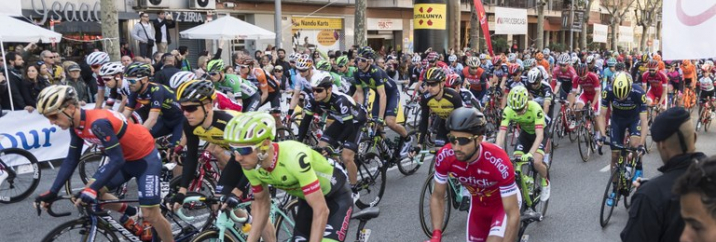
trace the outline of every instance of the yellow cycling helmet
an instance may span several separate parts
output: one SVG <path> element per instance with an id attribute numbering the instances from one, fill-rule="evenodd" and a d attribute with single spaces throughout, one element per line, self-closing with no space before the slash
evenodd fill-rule
<path id="1" fill-rule="evenodd" d="M 628 96 L 631 91 L 632 87 L 632 81 L 630 76 L 626 73 L 621 72 L 617 75 L 612 85 L 612 89 L 614 94 L 617 99 L 624 99 Z"/>
<path id="2" fill-rule="evenodd" d="M 507 102 L 508 107 L 515 111 L 520 110 L 521 110 L 526 107 L 529 97 L 529 95 L 527 89 L 523 86 L 517 86 L 512 89 L 509 93 L 508 98 L 508 104 Z"/>

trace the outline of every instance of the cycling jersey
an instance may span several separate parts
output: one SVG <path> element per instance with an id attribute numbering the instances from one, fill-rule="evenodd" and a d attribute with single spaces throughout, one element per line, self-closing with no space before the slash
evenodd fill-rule
<path id="1" fill-rule="evenodd" d="M 462 76 L 465 82 L 467 82 L 470 84 L 470 88 L 471 90 L 480 91 L 487 90 L 487 74 L 486 74 L 484 69 L 478 67 L 474 74 L 470 74 L 470 67 L 465 67 L 462 71 Z"/>
<path id="2" fill-rule="evenodd" d="M 237 75 L 231 74 L 225 74 L 224 79 L 218 82 L 214 82 L 214 85 L 217 90 L 223 90 L 227 89 L 234 94 L 235 99 L 246 99 L 250 98 L 258 93 L 258 89 L 254 84 L 247 80 Z"/>
<path id="3" fill-rule="evenodd" d="M 605 68 L 603 72 L 602 79 L 603 81 L 602 86 L 606 86 L 611 84 L 616 75 L 615 76 L 616 72 L 611 70 L 611 68 Z"/>
<path id="4" fill-rule="evenodd" d="M 678 69 L 678 68 L 673 71 L 666 70 L 665 74 L 666 76 L 669 80 L 669 84 L 673 87 L 675 91 L 682 92 L 683 90 L 683 80 L 682 75 L 680 69 Z"/>
<path id="5" fill-rule="evenodd" d="M 333 91 L 326 101 L 316 101 L 313 95 L 307 95 L 304 104 L 305 115 L 303 120 L 300 124 L 297 140 L 302 141 L 308 131 L 313 118 L 313 113 L 326 114 L 327 112 L 329 118 L 335 120 L 324 131 L 320 139 L 334 147 L 338 147 L 338 141 L 343 141 L 343 147 L 354 151 L 358 151 L 359 136 L 358 131 L 360 126 L 365 119 L 366 113 L 357 107 L 352 97 L 337 91 Z"/>
<path id="6" fill-rule="evenodd" d="M 574 88 L 579 87 L 581 87 L 583 93 L 591 96 L 599 94 L 600 90 L 600 83 L 599 79 L 595 73 L 589 72 L 586 77 L 575 76 L 572 81 L 572 85 Z"/>
<path id="7" fill-rule="evenodd" d="M 508 67 L 506 63 L 502 63 L 499 67 L 495 67 L 493 73 L 498 79 L 502 79 L 504 77 L 508 76 Z"/>
<path id="8" fill-rule="evenodd" d="M 699 79 L 699 84 L 700 90 L 705 91 L 713 91 L 714 89 L 714 79 L 711 77 L 703 77 Z"/>
<path id="9" fill-rule="evenodd" d="M 422 70 L 419 76 L 419 81 L 424 81 L 425 75 L 428 69 L 432 68 L 433 67 L 438 67 L 443 69 L 444 71 L 445 69 L 446 74 L 450 74 L 453 73 L 453 69 L 443 61 L 438 61 L 432 66 L 428 65 L 428 66 Z"/>
<path id="10" fill-rule="evenodd" d="M 509 93 L 511 89 L 512 89 L 518 86 L 526 86 L 527 81 L 527 77 L 525 76 L 519 76 L 521 77 L 517 80 L 513 79 L 515 78 L 510 78 L 506 80 L 505 87 L 505 93 Z"/>
<path id="11" fill-rule="evenodd" d="M 379 117 L 380 108 L 379 104 L 380 96 L 378 92 L 379 87 L 385 87 L 386 103 L 384 116 L 397 116 L 398 106 L 400 99 L 400 94 L 397 86 L 392 79 L 391 80 L 383 70 L 372 64 L 366 72 L 359 70 L 355 73 L 356 87 L 365 89 L 369 88 L 375 91 L 376 95 L 373 103 L 372 114 L 373 117 Z M 368 93 L 364 92 L 364 96 Z"/>
<path id="12" fill-rule="evenodd" d="M 183 113 L 176 102 L 176 96 L 170 88 L 164 85 L 149 82 L 142 93 L 133 91 L 128 98 L 128 102 L 124 109 L 134 110 L 134 107 L 138 104 L 149 105 L 151 108 L 150 112 L 160 112 L 161 117 L 166 120 L 177 119 L 183 118 Z"/>
<path id="13" fill-rule="evenodd" d="M 493 144 L 482 142 L 478 150 L 479 156 L 475 161 L 458 161 L 450 144 L 443 146 L 436 155 L 434 181 L 439 184 L 446 184 L 450 178 L 460 182 L 465 189 L 471 194 L 470 204 L 471 208 L 468 216 L 466 241 L 486 241 L 488 236 L 494 236 L 503 237 L 506 229 L 507 217 L 501 200 L 511 196 L 517 196 L 518 204 L 521 203 L 520 192 L 515 182 L 515 171 L 505 151 Z"/>
<path id="14" fill-rule="evenodd" d="M 304 105 L 304 110 L 308 116 L 312 116 L 315 113 L 327 113 L 329 118 L 341 123 L 348 122 L 352 123 L 354 116 L 357 112 L 353 98 L 341 92 L 333 91 L 326 101 L 316 101 L 313 95 L 308 95 L 305 100 Z"/>
<path id="15" fill-rule="evenodd" d="M 500 130 L 506 130 L 511 121 L 513 121 L 519 125 L 521 130 L 529 134 L 535 134 L 536 129 L 543 129 L 545 125 L 545 117 L 543 109 L 537 102 L 532 101 L 528 101 L 526 108 L 525 114 L 518 114 L 513 110 L 509 107 L 505 107 L 502 120 L 500 124 Z"/>
<path id="16" fill-rule="evenodd" d="M 570 92 L 572 88 L 572 83 L 573 79 L 577 76 L 576 72 L 572 66 L 568 66 L 564 72 L 561 66 L 556 66 L 552 72 L 552 79 L 555 86 L 558 82 L 561 83 L 561 90 L 558 90 L 564 94 L 566 94 Z M 566 98 L 566 96 L 562 94 L 562 98 Z"/>
<path id="17" fill-rule="evenodd" d="M 534 101 L 541 105 L 543 105 L 545 100 L 550 100 L 550 102 L 553 98 L 553 90 L 549 84 L 545 81 L 543 80 L 539 86 L 540 87 L 536 87 L 532 85 L 526 85 L 526 87 L 528 91 L 533 98 Z"/>
<path id="18" fill-rule="evenodd" d="M 495 69 L 491 62 L 489 61 L 484 61 L 484 64 L 481 64 L 480 66 L 485 72 L 488 78 L 490 78 L 493 76 L 494 70 Z"/>
<path id="19" fill-rule="evenodd" d="M 348 93 L 351 87 L 350 83 L 337 73 L 333 72 L 329 72 L 329 73 L 333 79 L 334 83 L 334 87 L 336 87 L 339 89 L 333 89 L 344 93 Z"/>
<path id="20" fill-rule="evenodd" d="M 548 60 L 544 59 L 540 60 L 536 60 L 537 65 L 543 67 L 544 70 L 548 70 L 550 68 L 550 64 Z"/>
<path id="21" fill-rule="evenodd" d="M 247 80 L 251 83 L 255 84 L 255 86 L 258 86 L 260 91 L 263 92 L 265 91 L 269 93 L 273 93 L 280 90 L 280 82 L 276 81 L 272 76 L 266 73 L 263 69 L 259 68 L 253 68 L 250 72 L 245 75 L 241 75 L 242 78 Z"/>
<path id="22" fill-rule="evenodd" d="M 226 94 L 217 91 L 216 94 L 216 101 L 214 105 L 214 108 L 220 110 L 230 110 L 240 112 L 242 111 L 242 105 L 238 103 L 233 99 L 229 98 Z"/>
<path id="23" fill-rule="evenodd" d="M 659 71 L 656 71 L 654 75 L 650 75 L 652 74 L 648 71 L 642 75 L 641 83 L 645 84 L 649 83 L 650 87 L 648 91 L 649 93 L 653 93 L 655 96 L 660 97 L 664 90 L 663 86 L 668 84 L 668 79 L 664 73 Z"/>
<path id="24" fill-rule="evenodd" d="M 601 104 L 602 108 L 606 108 L 611 107 L 611 119 L 614 120 L 620 119 L 621 120 L 633 120 L 638 119 L 640 113 L 645 113 L 647 102 L 646 95 L 640 84 L 633 84 L 631 90 L 631 91 L 625 100 L 618 100 L 614 94 L 611 86 L 602 91 L 602 99 Z"/>
<path id="25" fill-rule="evenodd" d="M 464 106 L 463 101 L 459 93 L 458 93 L 453 89 L 443 87 L 443 93 L 441 98 L 438 99 L 427 91 L 420 100 L 421 119 L 419 125 L 419 130 L 421 134 L 419 138 L 419 143 L 422 143 L 425 135 L 428 134 L 428 124 L 430 112 L 435 113 L 440 119 L 433 120 L 436 122 L 440 122 L 436 131 L 436 139 L 435 143 L 439 145 L 444 143 L 447 139 L 447 135 L 449 132 L 443 123 L 454 109 Z"/>
<path id="26" fill-rule="evenodd" d="M 464 88 L 460 88 L 459 93 L 464 105 L 468 107 L 474 107 L 480 110 L 482 109 L 482 105 L 478 98 L 476 98 L 474 94 L 469 90 Z"/>

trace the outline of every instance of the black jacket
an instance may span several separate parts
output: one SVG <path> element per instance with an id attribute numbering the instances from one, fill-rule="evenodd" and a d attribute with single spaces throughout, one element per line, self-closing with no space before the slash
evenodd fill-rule
<path id="1" fill-rule="evenodd" d="M 39 76 L 35 82 L 29 81 L 31 80 L 26 79 L 22 81 L 21 92 L 24 101 L 27 106 L 31 106 L 36 108 L 36 99 L 42 89 L 50 85 L 50 83 L 45 79 Z"/>
<path id="2" fill-rule="evenodd" d="M 166 20 L 166 19 L 160 22 L 159 19 L 154 19 L 156 20 L 152 20 L 152 22 L 155 32 L 155 42 L 158 43 L 165 42 L 161 39 L 162 35 L 161 32 L 161 28 L 162 26 L 166 26 L 166 38 L 167 45 L 171 44 L 171 37 L 169 32 L 169 28 L 170 29 L 175 27 L 175 21 L 173 20 Z"/>
<path id="3" fill-rule="evenodd" d="M 169 83 L 171 77 L 175 74 L 181 70 L 172 65 L 166 65 L 160 70 L 155 70 L 155 75 L 153 79 L 153 82 L 160 84 L 167 85 L 165 86 L 170 86 Z"/>
<path id="4" fill-rule="evenodd" d="M 6 79 L 10 85 L 12 96 L 13 105 L 10 105 L 10 97 L 7 91 L 0 93 L 0 97 L 2 100 L 2 109 L 10 110 L 14 106 L 14 110 L 21 110 L 25 108 L 26 104 L 23 97 L 21 90 L 22 90 L 22 77 L 19 70 L 13 68 L 8 70 L 10 77 Z M 7 85 L 7 82 L 2 84 Z"/>
<path id="5" fill-rule="evenodd" d="M 663 166 L 658 169 L 663 175 L 653 178 L 638 189 L 632 198 L 632 204 L 629 210 L 629 219 L 625 228 L 620 234 L 622 241 L 635 242 L 643 241 L 658 242 L 678 241 L 685 225 L 680 213 L 680 207 L 679 196 L 672 193 L 672 188 L 676 181 L 687 169 L 694 159 L 701 159 L 706 158 L 705 154 L 699 152 L 694 153 L 679 155 L 672 158 Z"/>

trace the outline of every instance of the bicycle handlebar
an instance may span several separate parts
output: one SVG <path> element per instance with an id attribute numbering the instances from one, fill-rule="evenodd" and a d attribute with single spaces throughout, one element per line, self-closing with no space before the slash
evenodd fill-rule
<path id="1" fill-rule="evenodd" d="M 198 196 L 192 196 L 184 198 L 183 204 L 195 202 L 200 202 L 210 204 L 216 204 L 220 203 L 218 198 Z M 226 209 L 229 216 L 234 222 L 239 223 L 245 223 L 248 218 L 241 218 L 237 217 L 233 211 L 234 210 L 239 209 L 237 208 L 233 209 Z M 193 216 L 187 216 L 183 213 L 183 209 L 181 206 L 175 213 L 178 217 L 184 221 L 192 221 L 196 218 Z"/>
<path id="2" fill-rule="evenodd" d="M 71 212 L 55 213 L 52 209 L 52 205 L 55 201 L 67 199 L 71 199 L 73 197 L 69 196 L 60 196 L 50 203 L 47 207 L 47 214 L 48 214 L 53 217 L 63 217 L 71 215 Z M 37 211 L 37 215 L 40 216 L 42 211 L 42 207 L 41 207 L 39 202 L 34 202 L 34 205 Z"/>

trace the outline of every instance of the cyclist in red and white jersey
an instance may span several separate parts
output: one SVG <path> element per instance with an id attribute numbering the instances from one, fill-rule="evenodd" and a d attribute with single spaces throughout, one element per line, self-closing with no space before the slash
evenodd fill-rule
<path id="1" fill-rule="evenodd" d="M 568 95 L 571 91 L 572 87 L 572 81 L 577 75 L 575 69 L 570 65 L 571 61 L 569 54 L 564 53 L 557 58 L 558 66 L 555 67 L 552 72 L 552 84 L 556 93 L 558 91 L 561 99 L 564 100 Z M 573 97 L 569 97 L 570 104 L 574 102 Z"/>
<path id="2" fill-rule="evenodd" d="M 451 142 L 445 146 L 437 153 L 434 180 L 434 190 L 430 198 L 431 218 L 433 229 L 432 237 L 428 242 L 439 242 L 442 238 L 442 228 L 444 212 L 445 194 L 449 177 L 454 177 L 468 190 L 471 195 L 467 226 L 466 241 L 515 241 L 519 227 L 520 217 L 520 193 L 515 182 L 515 172 L 507 154 L 499 147 L 491 143 L 483 142 L 486 122 L 484 115 L 475 109 L 463 107 L 454 110 L 448 118 L 446 125 L 450 132 L 447 139 Z"/>
<path id="3" fill-rule="evenodd" d="M 580 93 L 576 101 L 576 110 L 581 110 L 590 100 L 596 114 L 597 112 L 598 114 L 601 106 L 601 97 L 600 92 L 601 88 L 599 78 L 594 72 L 590 72 L 588 64 L 579 64 L 576 71 L 578 75 L 573 79 L 572 86 L 574 87 L 572 90 L 572 95 Z M 572 120 L 570 124 L 570 129 L 574 129 L 576 126 L 576 121 Z M 580 112 L 577 116 L 577 121 L 581 116 Z"/>
<path id="4" fill-rule="evenodd" d="M 659 62 L 652 60 L 648 62 L 648 72 L 645 72 L 642 76 L 642 86 L 645 90 L 648 82 L 650 86 L 647 92 L 647 106 L 659 105 L 662 110 L 666 110 L 666 98 L 667 92 L 664 91 L 668 84 L 668 79 L 664 73 L 658 70 Z"/>

